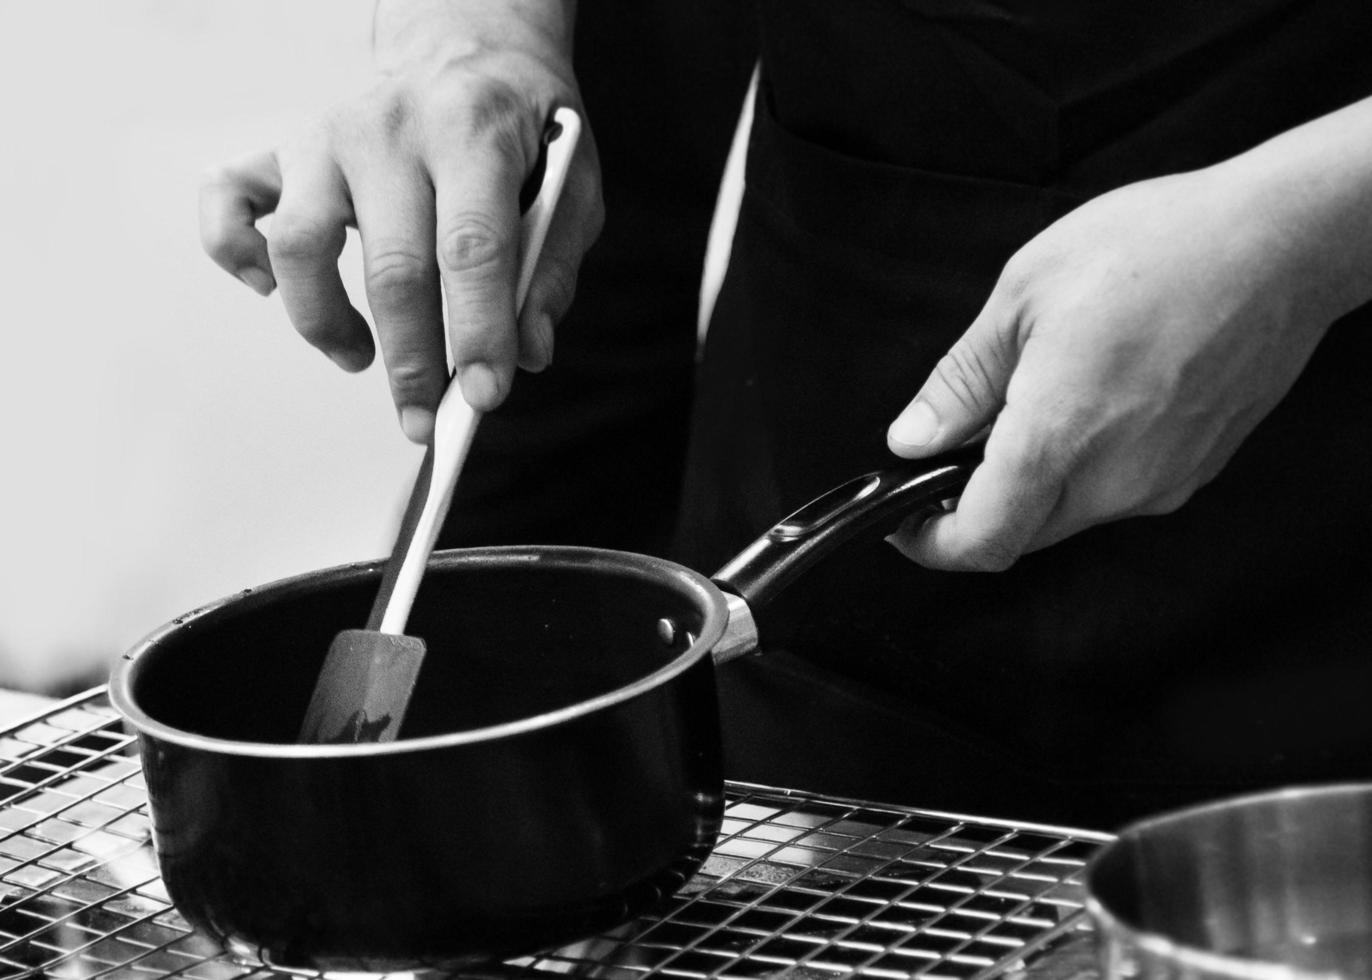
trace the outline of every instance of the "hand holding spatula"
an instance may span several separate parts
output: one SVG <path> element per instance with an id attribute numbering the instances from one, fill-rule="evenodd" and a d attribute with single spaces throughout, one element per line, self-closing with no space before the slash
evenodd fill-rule
<path id="1" fill-rule="evenodd" d="M 434 431 L 365 629 L 342 630 L 335 638 L 327 654 L 300 731 L 300 743 L 324 743 L 387 741 L 397 738 L 426 650 L 423 640 L 404 633 L 417 589 L 452 499 L 454 489 L 481 415 L 467 404 L 456 381 L 450 383 L 436 414 Z M 580 133 L 580 118 L 571 109 L 557 109 L 545 134 L 543 178 L 537 195 L 523 216 L 521 226 L 521 257 L 515 295 L 516 312 L 522 308 Z"/>

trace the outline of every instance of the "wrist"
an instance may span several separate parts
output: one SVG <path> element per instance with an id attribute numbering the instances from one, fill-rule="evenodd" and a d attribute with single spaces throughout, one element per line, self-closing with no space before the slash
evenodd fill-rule
<path id="1" fill-rule="evenodd" d="M 571 67 L 576 0 L 378 0 L 373 27 L 373 53 L 378 70 L 386 74 L 400 73 L 417 65 L 432 64 L 494 48 L 521 50 Z"/>
<path id="2" fill-rule="evenodd" d="M 1369 99 L 1289 131 L 1237 157 L 1211 168 L 1212 185 L 1242 218 L 1242 226 L 1267 257 L 1265 262 L 1281 285 L 1294 314 L 1327 324 L 1372 299 L 1372 103 Z"/>

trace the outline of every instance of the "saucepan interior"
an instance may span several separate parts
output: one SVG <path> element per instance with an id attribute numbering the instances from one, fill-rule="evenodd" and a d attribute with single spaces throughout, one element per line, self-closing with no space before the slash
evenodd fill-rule
<path id="1" fill-rule="evenodd" d="M 723 629 L 728 613 L 718 592 L 702 575 L 643 556 L 576 548 L 496 548 L 440 553 L 434 559 L 407 630 L 429 646 L 402 733 L 402 744 L 446 735 L 469 740 L 502 735 L 509 726 L 548 718 L 554 713 L 599 707 L 606 696 L 623 698 L 704 656 Z M 375 565 L 333 568 L 244 593 L 176 620 L 128 655 L 112 681 L 113 696 L 138 727 L 177 739 L 196 737 L 215 743 L 253 743 L 241 751 L 295 754 L 387 751 L 387 746 L 297 746 L 296 736 L 329 643 L 339 629 L 360 625 L 379 581 Z"/>

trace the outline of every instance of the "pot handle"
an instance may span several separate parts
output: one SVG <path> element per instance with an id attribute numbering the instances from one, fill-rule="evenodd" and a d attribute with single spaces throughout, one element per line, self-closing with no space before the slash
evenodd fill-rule
<path id="1" fill-rule="evenodd" d="M 892 518 L 919 515 L 929 517 L 944 511 L 944 501 L 959 495 L 984 452 L 981 443 L 927 459 L 905 461 L 849 481 L 819 496 L 777 523 L 725 565 L 712 578 L 719 587 L 742 598 L 752 609 L 764 605 L 813 564 L 863 531 Z"/>

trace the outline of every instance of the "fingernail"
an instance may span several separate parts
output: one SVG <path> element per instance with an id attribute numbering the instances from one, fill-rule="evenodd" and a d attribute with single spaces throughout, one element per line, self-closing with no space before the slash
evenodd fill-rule
<path id="1" fill-rule="evenodd" d="M 407 406 L 401 409 L 400 422 L 402 430 L 410 441 L 421 444 L 425 444 L 432 438 L 435 420 L 434 412 L 415 406 Z"/>
<path id="2" fill-rule="evenodd" d="M 335 351 L 329 350 L 323 352 L 328 359 L 338 367 L 345 371 L 352 372 L 354 369 L 350 354 L 345 351 Z"/>
<path id="3" fill-rule="evenodd" d="M 538 335 L 541 348 L 542 367 L 546 368 L 552 364 L 553 358 L 554 326 L 551 317 L 544 317 L 540 319 Z"/>
<path id="4" fill-rule="evenodd" d="M 355 373 L 366 368 L 370 362 L 370 352 L 353 349 L 324 350 L 325 355 L 337 366 L 350 373 Z"/>
<path id="5" fill-rule="evenodd" d="M 500 396 L 500 387 L 498 378 L 493 369 L 485 363 L 478 362 L 466 365 L 460 373 L 459 381 L 463 398 L 471 407 L 480 411 L 494 407 Z"/>
<path id="6" fill-rule="evenodd" d="M 912 515 L 903 520 L 894 532 L 884 538 L 885 542 L 907 559 L 918 562 L 918 551 L 917 544 L 922 529 L 928 519 L 925 515 Z"/>
<path id="7" fill-rule="evenodd" d="M 900 530 L 885 537 L 884 541 L 892 547 L 903 556 L 913 560 L 911 545 L 908 539 L 908 535 Z"/>
<path id="8" fill-rule="evenodd" d="M 545 370 L 552 362 L 553 330 L 552 322 L 550 317 L 542 316 L 536 320 L 532 330 L 531 345 L 533 349 L 528 359 L 527 370 L 535 373 Z"/>
<path id="9" fill-rule="evenodd" d="M 912 448 L 924 447 L 934 440 L 939 431 L 939 419 L 930 405 L 922 401 L 916 401 L 906 408 L 902 413 L 891 425 L 888 431 L 890 441 Z"/>
<path id="10" fill-rule="evenodd" d="M 256 292 L 263 296 L 269 296 L 275 286 L 274 278 L 266 272 L 256 267 L 248 266 L 239 270 L 238 278 Z"/>
<path id="11" fill-rule="evenodd" d="M 534 344 L 538 352 L 538 371 L 542 371 L 553 362 L 553 317 L 538 317 L 538 324 L 534 329 Z"/>

